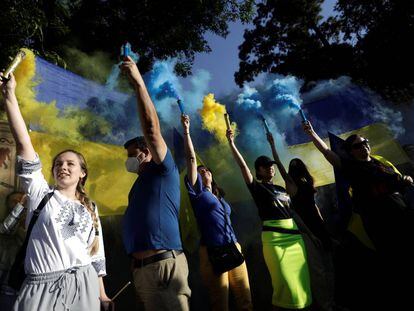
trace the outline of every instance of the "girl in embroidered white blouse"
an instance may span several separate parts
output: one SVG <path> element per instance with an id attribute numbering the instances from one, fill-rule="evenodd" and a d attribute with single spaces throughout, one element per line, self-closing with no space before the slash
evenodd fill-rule
<path id="1" fill-rule="evenodd" d="M 99 310 L 101 301 L 107 306 L 110 301 L 106 294 L 102 277 L 106 275 L 105 260 L 102 232 L 96 206 L 87 195 L 84 188 L 88 173 L 85 159 L 81 154 L 73 150 L 65 150 L 56 155 L 53 161 L 52 171 L 55 182 L 54 187 L 49 187 L 42 173 L 40 160 L 33 146 L 25 123 L 19 108 L 15 93 L 16 83 L 14 76 L 10 74 L 9 79 L 0 79 L 0 86 L 11 131 L 16 142 L 18 162 L 16 170 L 19 177 L 21 186 L 28 195 L 29 199 L 27 224 L 41 201 L 46 194 L 53 192 L 52 196 L 42 210 L 30 236 L 25 259 L 25 271 L 27 276 L 19 293 L 14 310 L 75 310 Z"/>

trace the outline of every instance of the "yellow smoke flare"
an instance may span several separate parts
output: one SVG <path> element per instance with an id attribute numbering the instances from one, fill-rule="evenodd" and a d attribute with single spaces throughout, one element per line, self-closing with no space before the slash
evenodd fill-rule
<path id="1" fill-rule="evenodd" d="M 225 106 L 221 104 L 214 99 L 214 94 L 210 93 L 204 97 L 203 102 L 203 106 L 200 112 L 201 118 L 202 118 L 203 128 L 214 134 L 217 139 L 221 143 L 227 143 L 226 132 L 227 128 L 225 123 L 224 114 L 227 113 Z M 234 132 L 236 128 L 236 123 L 233 122 L 232 125 Z"/>
<path id="2" fill-rule="evenodd" d="M 76 108 L 65 109 L 63 112 L 56 107 L 55 100 L 50 103 L 40 102 L 36 100 L 35 86 L 42 81 L 34 79 L 36 72 L 36 68 L 35 55 L 31 50 L 23 49 L 26 54 L 25 58 L 16 69 L 15 74 L 17 84 L 16 93 L 22 113 L 27 125 L 31 125 L 44 132 L 64 137 L 72 141 L 78 141 L 83 139 L 83 135 L 80 131 L 84 126 L 92 122 L 99 127 L 101 133 L 107 133 L 110 129 L 110 125 L 101 118 L 95 116 L 88 112 L 82 111 Z"/>

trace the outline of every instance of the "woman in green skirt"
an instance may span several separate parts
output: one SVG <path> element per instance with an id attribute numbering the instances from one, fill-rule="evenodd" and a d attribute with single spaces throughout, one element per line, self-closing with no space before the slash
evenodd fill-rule
<path id="1" fill-rule="evenodd" d="M 309 273 L 305 247 L 301 232 L 298 228 L 306 231 L 314 241 L 318 241 L 309 231 L 290 206 L 290 199 L 289 194 L 293 195 L 296 191 L 296 185 L 289 176 L 280 161 L 276 151 L 272 135 L 267 137 L 272 149 L 274 160 L 266 156 L 259 156 L 255 161 L 256 179 L 252 174 L 245 161 L 235 145 L 233 132 L 230 128 L 227 132 L 228 141 L 234 157 L 241 170 L 244 179 L 258 209 L 259 215 L 263 223 L 262 240 L 264 258 L 271 277 L 273 289 L 272 303 L 274 310 L 293 309 L 302 309 L 308 307 L 312 301 Z M 286 189 L 271 182 L 275 174 L 274 164 L 276 164 L 286 184 Z"/>

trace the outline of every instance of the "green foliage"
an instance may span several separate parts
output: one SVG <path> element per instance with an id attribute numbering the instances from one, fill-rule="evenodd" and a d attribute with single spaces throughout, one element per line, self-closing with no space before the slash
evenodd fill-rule
<path id="1" fill-rule="evenodd" d="M 245 32 L 244 41 L 239 48 L 240 66 L 239 70 L 235 75 L 236 81 L 240 86 L 246 81 L 250 81 L 261 72 L 268 72 L 286 74 L 292 74 L 310 80 L 336 76 L 338 71 L 343 71 L 347 73 L 350 55 L 349 47 L 345 44 L 341 44 L 338 39 L 339 35 L 339 29 L 332 19 L 323 22 L 320 13 L 323 0 L 273 0 L 264 2 L 258 5 L 257 15 L 254 20 L 254 28 Z"/>
<path id="2" fill-rule="evenodd" d="M 204 38 L 204 34 L 209 31 L 224 37 L 228 34 L 228 22 L 239 20 L 248 23 L 253 13 L 254 0 L 241 1 L 237 0 L 191 0 L 175 1 L 159 0 L 155 1 L 141 0 L 78 0 L 74 1 L 64 0 L 39 0 L 15 1 L 3 0 L 0 15 L 0 41 L 1 65 L 5 66 L 8 56 L 13 55 L 17 49 L 23 45 L 36 50 L 40 55 L 63 66 L 68 63 L 62 58 L 70 47 L 89 53 L 100 51 L 110 54 L 115 61 L 118 57 L 119 48 L 125 41 L 129 41 L 140 56 L 140 68 L 144 71 L 149 70 L 155 60 L 178 56 L 179 62 L 176 68 L 179 74 L 186 75 L 190 73 L 195 53 L 202 52 L 209 52 L 210 48 Z"/>
<path id="3" fill-rule="evenodd" d="M 414 68 L 414 49 L 410 39 L 414 37 L 414 2 L 399 0 L 338 0 L 335 9 L 337 14 L 322 21 L 321 10 L 322 0 L 269 0 L 259 4 L 256 17 L 254 19 L 254 28 L 246 31 L 243 44 L 239 48 L 240 66 L 234 80 L 241 86 L 245 81 L 252 81 L 259 73 L 266 72 L 295 75 L 309 81 L 331 78 L 335 78 L 341 75 L 348 75 L 361 84 L 369 86 L 387 97 L 396 101 L 405 102 L 411 100 L 414 94 L 414 80 L 411 74 Z"/>
<path id="4" fill-rule="evenodd" d="M 414 80 L 413 76 L 414 64 L 414 47 L 411 41 L 414 36 L 414 2 L 401 0 L 381 0 L 359 1 L 339 0 L 336 7 L 340 13 L 338 20 L 341 24 L 341 28 L 345 35 L 345 39 L 354 40 L 354 63 L 355 71 L 354 78 L 376 90 L 389 99 L 399 102 L 410 102 L 414 97 Z"/>
<path id="5" fill-rule="evenodd" d="M 13 58 L 19 48 L 30 45 L 33 41 L 40 38 L 41 34 L 40 28 L 44 22 L 44 13 L 36 7 L 33 2 L 27 1 L 16 1 L 4 0 L 2 3 L 2 8 L 0 11 L 0 54 L 1 58 L 0 62 L 1 68 L 5 68 L 9 61 L 9 57 Z"/>

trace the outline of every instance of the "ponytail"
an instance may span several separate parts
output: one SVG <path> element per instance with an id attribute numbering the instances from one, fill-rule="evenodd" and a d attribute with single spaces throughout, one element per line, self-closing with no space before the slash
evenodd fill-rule
<path id="1" fill-rule="evenodd" d="M 84 207 L 85 206 L 88 211 L 91 215 L 93 221 L 94 233 L 95 234 L 94 239 L 90 247 L 89 248 L 89 252 L 91 256 L 96 254 L 98 252 L 99 248 L 99 229 L 98 218 L 95 211 L 95 205 L 90 199 L 87 195 L 82 184 L 82 180 L 80 180 L 77 185 L 76 194 L 78 199 L 81 203 Z"/>

